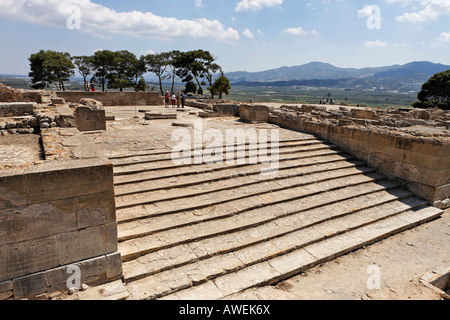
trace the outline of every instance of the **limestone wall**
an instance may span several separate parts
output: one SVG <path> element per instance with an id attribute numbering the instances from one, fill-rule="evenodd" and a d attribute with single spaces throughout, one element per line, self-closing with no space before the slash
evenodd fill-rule
<path id="1" fill-rule="evenodd" d="M 67 290 L 67 281 L 73 274 L 73 265 L 80 269 L 81 284 L 93 285 L 119 279 L 122 273 L 121 257 L 118 251 L 117 228 L 113 182 L 113 168 L 110 162 L 95 152 L 87 139 L 75 128 L 49 128 L 42 131 L 42 136 L 46 159 L 26 168 L 14 169 L 0 171 L 0 299 L 21 299 L 60 290 Z"/>
<path id="2" fill-rule="evenodd" d="M 66 91 L 64 92 L 56 92 L 57 96 L 64 99 L 66 102 L 73 103 L 79 103 L 80 100 L 84 98 L 89 98 L 94 99 L 102 103 L 103 106 L 139 106 L 160 105 L 164 105 L 163 97 L 159 96 L 158 92 L 96 92 L 74 91 Z"/>
<path id="3" fill-rule="evenodd" d="M 443 128 L 443 134 L 431 133 L 427 136 L 413 135 L 407 131 L 391 129 L 385 126 L 361 125 L 356 125 L 352 118 L 336 120 L 311 116 L 305 109 L 301 111 L 295 110 L 271 110 L 268 121 L 282 127 L 314 134 L 323 139 L 334 143 L 346 151 L 367 162 L 369 166 L 373 167 L 390 176 L 401 179 L 412 192 L 425 199 L 435 206 L 442 208 L 450 207 L 450 139 Z M 371 110 L 367 110 L 365 116 L 374 119 L 376 114 Z M 363 116 L 364 110 L 354 111 L 353 115 Z"/>

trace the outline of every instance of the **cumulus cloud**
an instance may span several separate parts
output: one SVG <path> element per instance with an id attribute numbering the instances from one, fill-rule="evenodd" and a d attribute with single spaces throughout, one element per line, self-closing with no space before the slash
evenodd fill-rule
<path id="1" fill-rule="evenodd" d="M 442 33 L 441 33 L 439 37 L 439 41 L 444 42 L 450 42 L 450 33 L 444 32 Z"/>
<path id="2" fill-rule="evenodd" d="M 302 27 L 295 27 L 290 28 L 287 28 L 282 31 L 282 33 L 285 33 L 293 35 L 300 35 L 311 34 L 315 34 L 319 33 L 315 30 L 309 31 L 304 30 Z"/>
<path id="3" fill-rule="evenodd" d="M 0 0 L 1 8 L 0 17 L 3 18 L 56 27 L 67 27 L 67 21 L 77 10 L 80 14 L 80 30 L 100 37 L 107 37 L 113 35 L 127 35 L 137 37 L 156 39 L 171 39 L 180 37 L 213 40 L 224 42 L 234 42 L 239 40 L 239 33 L 231 28 L 226 29 L 219 21 L 202 18 L 191 20 L 182 20 L 171 17 L 162 17 L 149 12 L 134 11 L 124 12 L 118 12 L 102 5 L 97 4 L 89 0 Z"/>
<path id="4" fill-rule="evenodd" d="M 381 48 L 388 47 L 388 43 L 377 40 L 375 41 L 368 41 L 364 43 L 364 46 L 368 48 Z"/>
<path id="5" fill-rule="evenodd" d="M 427 21 L 436 20 L 443 15 L 450 15 L 450 1 L 446 0 L 409 0 L 405 1 L 401 0 L 385 0 L 389 3 L 400 3 L 404 6 L 410 5 L 414 5 L 415 12 L 407 12 L 402 15 L 397 17 L 397 21 L 404 22 L 423 22 Z M 419 7 L 417 12 L 417 6 Z"/>
<path id="6" fill-rule="evenodd" d="M 253 33 L 248 29 L 246 29 L 243 31 L 243 35 L 248 38 L 251 39 L 255 38 L 254 37 Z"/>
<path id="7" fill-rule="evenodd" d="M 265 7 L 269 7 L 278 6 L 282 4 L 284 0 L 241 0 L 241 1 L 237 3 L 235 10 L 238 11 L 246 11 L 250 10 L 255 11 L 260 10 Z"/>

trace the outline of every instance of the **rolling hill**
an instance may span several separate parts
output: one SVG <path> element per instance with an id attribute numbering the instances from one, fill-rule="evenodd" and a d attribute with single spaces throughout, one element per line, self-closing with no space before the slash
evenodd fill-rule
<path id="1" fill-rule="evenodd" d="M 382 67 L 368 68 L 340 68 L 327 63 L 317 62 L 313 62 L 298 66 L 280 68 L 258 72 L 231 72 L 227 74 L 232 84 L 247 86 L 318 86 L 323 87 L 358 88 L 386 87 L 392 90 L 417 90 L 434 74 L 450 69 L 450 65 L 446 65 L 423 61 L 418 62 L 413 62 L 403 65 L 395 65 Z"/>

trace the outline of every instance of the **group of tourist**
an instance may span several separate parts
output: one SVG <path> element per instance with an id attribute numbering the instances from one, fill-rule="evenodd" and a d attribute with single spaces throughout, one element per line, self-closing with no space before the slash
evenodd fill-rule
<path id="1" fill-rule="evenodd" d="M 328 105 L 334 105 L 335 103 L 335 99 L 320 99 L 319 102 L 319 104 Z"/>
<path id="2" fill-rule="evenodd" d="M 168 90 L 165 95 L 165 107 L 168 108 L 169 108 L 170 105 L 173 108 L 185 108 L 185 101 L 186 97 L 184 93 L 185 92 L 179 92 L 175 94 L 173 91 L 171 95 Z"/>
<path id="3" fill-rule="evenodd" d="M 90 91 L 94 92 L 96 91 L 94 82 L 92 79 L 89 83 L 89 80 L 85 82 L 85 89 L 86 91 Z"/>

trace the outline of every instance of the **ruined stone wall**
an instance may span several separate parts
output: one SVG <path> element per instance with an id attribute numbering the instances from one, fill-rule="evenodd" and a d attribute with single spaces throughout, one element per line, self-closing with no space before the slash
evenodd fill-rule
<path id="1" fill-rule="evenodd" d="M 32 115 L 33 111 L 37 104 L 33 103 L 22 102 L 8 103 L 0 102 L 0 117 L 8 117 L 21 116 Z"/>
<path id="2" fill-rule="evenodd" d="M 409 111 L 407 116 L 389 117 L 384 112 L 372 110 L 345 110 L 341 112 L 331 111 L 318 107 L 305 106 L 301 108 L 286 107 L 279 109 L 272 109 L 268 115 L 268 122 L 286 128 L 314 134 L 323 139 L 334 143 L 346 151 L 367 162 L 369 166 L 373 167 L 390 176 L 401 179 L 412 192 L 425 199 L 435 206 L 445 208 L 450 206 L 450 139 L 445 126 L 448 120 L 447 116 L 442 112 L 437 110 L 429 110 L 427 118 L 436 121 L 418 122 L 424 126 L 418 128 L 414 126 L 419 119 L 409 115 L 420 114 L 424 117 L 422 111 Z M 385 125 L 388 121 L 392 122 L 391 126 Z M 384 125 L 379 125 L 381 120 Z"/>
<path id="3" fill-rule="evenodd" d="M 43 103 L 46 97 L 51 94 L 43 91 L 33 90 L 21 90 L 6 86 L 0 82 L 0 102 L 28 102 Z"/>
<path id="4" fill-rule="evenodd" d="M 21 299 L 61 290 L 68 290 L 67 281 L 73 273 L 74 267 L 79 268 L 81 284 L 94 285 L 120 279 L 122 272 L 121 256 L 118 250 L 117 225 L 116 219 L 112 164 L 97 151 L 90 141 L 75 128 L 55 128 L 42 129 L 41 136 L 45 159 L 29 165 L 0 171 L 0 299 Z"/>
<path id="5" fill-rule="evenodd" d="M 94 99 L 102 103 L 103 106 L 141 106 L 164 105 L 164 98 L 159 96 L 158 92 L 97 92 L 75 91 L 66 91 L 64 92 L 56 92 L 57 96 L 64 99 L 66 102 L 73 103 L 79 103 L 80 100 L 84 98 L 89 98 Z"/>

